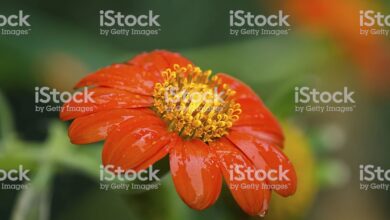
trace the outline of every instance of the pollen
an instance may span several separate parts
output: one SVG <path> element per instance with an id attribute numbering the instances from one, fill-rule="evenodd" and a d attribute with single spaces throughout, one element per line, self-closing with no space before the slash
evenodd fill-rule
<path id="1" fill-rule="evenodd" d="M 234 122 L 238 120 L 241 112 L 240 104 L 236 103 L 233 97 L 236 92 L 230 88 L 227 84 L 222 83 L 218 76 L 211 76 L 211 70 L 203 71 L 198 67 L 190 65 L 183 67 L 175 64 L 172 69 L 167 69 L 162 72 L 163 82 L 155 84 L 154 91 L 154 104 L 153 109 L 168 125 L 168 129 L 173 132 L 177 132 L 183 139 L 200 139 L 205 142 L 211 142 L 227 134 Z"/>

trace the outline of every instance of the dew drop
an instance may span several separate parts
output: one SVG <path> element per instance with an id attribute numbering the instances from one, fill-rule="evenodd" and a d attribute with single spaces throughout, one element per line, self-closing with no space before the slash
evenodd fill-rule
<path id="1" fill-rule="evenodd" d="M 259 213 L 258 216 L 263 218 L 263 216 L 264 218 L 267 213 L 267 211 L 263 211 Z"/>

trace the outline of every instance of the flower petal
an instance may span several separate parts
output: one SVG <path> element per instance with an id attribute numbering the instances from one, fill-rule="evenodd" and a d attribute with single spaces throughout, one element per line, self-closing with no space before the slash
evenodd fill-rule
<path id="1" fill-rule="evenodd" d="M 222 83 L 228 84 L 230 88 L 236 91 L 235 99 L 251 99 L 261 101 L 259 97 L 257 95 L 251 88 L 244 83 L 237 79 L 233 77 L 223 73 L 219 73 L 215 76 L 219 76 L 217 77 L 222 80 Z"/>
<path id="2" fill-rule="evenodd" d="M 210 143 L 210 146 L 217 155 L 219 159 L 218 162 L 225 180 L 234 198 L 241 208 L 247 213 L 251 215 L 264 215 L 267 211 L 271 194 L 271 191 L 263 188 L 265 184 L 261 181 L 256 179 L 248 179 L 250 178 L 239 179 L 232 174 L 234 169 L 239 168 L 244 170 L 248 168 L 255 170 L 255 167 L 251 161 L 235 146 L 226 138 L 219 139 L 221 140 Z"/>
<path id="3" fill-rule="evenodd" d="M 98 71 L 87 76 L 80 81 L 76 86 L 76 88 L 79 88 L 87 86 L 95 86 L 108 87 L 125 90 L 134 93 L 144 95 L 153 95 L 154 86 L 156 82 L 162 82 L 162 77 L 160 72 L 152 72 L 145 69 L 139 66 L 130 65 L 126 64 L 113 64 L 113 65 L 103 68 Z"/>
<path id="4" fill-rule="evenodd" d="M 295 169 L 289 159 L 283 153 L 280 148 L 270 143 L 256 138 L 248 134 L 243 133 L 235 131 L 231 131 L 227 137 L 252 161 L 257 168 L 261 168 L 264 167 L 264 161 L 266 162 L 270 169 L 275 170 L 279 172 L 284 172 L 286 171 L 285 175 L 287 178 L 282 177 L 275 180 L 269 180 L 267 183 L 276 188 L 274 190 L 279 194 L 283 196 L 288 196 L 294 194 L 296 190 L 297 180 Z"/>
<path id="5" fill-rule="evenodd" d="M 197 140 L 183 141 L 179 136 L 170 152 L 170 165 L 172 177 L 177 191 L 180 196 L 185 203 L 192 208 L 198 210 L 202 210 L 212 205 L 217 199 L 221 190 L 222 179 L 220 171 L 215 160 L 215 156 L 210 152 L 210 148 L 204 142 Z"/>
<path id="6" fill-rule="evenodd" d="M 102 156 L 104 166 L 112 165 L 115 169 L 119 167 L 124 170 L 132 169 L 137 171 L 146 168 L 167 154 L 169 150 L 170 137 L 165 124 L 158 116 L 148 115 L 143 117 L 134 117 L 120 124 L 117 128 L 112 130 L 108 136 L 104 145 Z M 159 154 L 158 158 L 154 157 Z"/>
<path id="7" fill-rule="evenodd" d="M 144 69 L 144 70 L 160 74 L 161 72 L 162 71 L 168 68 L 172 68 L 174 64 L 177 64 L 181 66 L 186 66 L 189 64 L 193 64 L 189 60 L 183 57 L 178 53 L 175 53 L 163 50 L 156 50 L 149 53 L 144 53 L 137 56 L 130 60 L 128 63 L 134 65 L 138 66 Z"/>
<path id="8" fill-rule="evenodd" d="M 251 131 L 260 137 L 262 134 L 259 133 L 259 130 L 263 132 L 263 136 L 266 135 L 268 136 L 264 139 L 275 139 L 274 141 L 280 144 L 281 148 L 283 146 L 284 136 L 281 127 L 274 116 L 272 114 L 261 102 L 251 99 L 239 99 L 235 101 L 240 104 L 242 112 L 241 113 L 238 120 L 234 123 L 234 127 L 238 127 L 242 126 L 253 127 L 255 128 Z"/>
<path id="9" fill-rule="evenodd" d="M 154 114 L 152 110 L 146 109 L 113 109 L 115 110 L 104 111 L 76 118 L 69 127 L 68 134 L 72 143 L 75 144 L 86 144 L 95 142 L 103 140 L 107 137 L 109 131 L 124 121 L 134 117 L 141 117 L 149 114 Z"/>
<path id="10" fill-rule="evenodd" d="M 221 82 L 227 84 L 236 91 L 236 95 L 234 97 L 237 103 L 241 105 L 242 112 L 240 115 L 239 120 L 234 123 L 234 126 L 238 127 L 245 126 L 237 129 L 242 129 L 252 133 L 260 138 L 264 138 L 266 140 L 272 141 L 276 143 L 282 147 L 284 137 L 280 126 L 275 118 L 272 114 L 266 107 L 262 101 L 252 89 L 244 83 L 237 79 L 231 76 L 221 73 L 216 75 L 223 81 Z"/>
<path id="11" fill-rule="evenodd" d="M 257 138 L 258 139 L 275 144 L 276 145 L 281 148 L 283 147 L 284 143 L 284 138 L 279 132 L 275 132 L 266 128 L 255 126 L 233 126 L 231 129 L 242 133 L 246 133 Z"/>
<path id="12" fill-rule="evenodd" d="M 88 94 L 85 95 L 84 94 L 77 98 L 77 100 L 73 99 L 66 103 L 61 110 L 60 116 L 61 120 L 69 120 L 78 117 L 106 110 L 125 108 L 133 108 L 148 107 L 153 104 L 153 97 L 143 96 L 127 92 L 127 91 L 110 88 L 97 87 L 88 90 Z M 92 98 L 84 101 L 88 95 Z"/>
<path id="13" fill-rule="evenodd" d="M 144 95 L 153 95 L 154 86 L 156 82 L 161 82 L 162 80 L 161 72 L 168 68 L 172 68 L 175 63 L 184 66 L 192 63 L 189 60 L 183 57 L 179 54 L 157 49 L 156 51 L 141 54 L 135 57 L 126 63 L 122 64 L 116 64 L 103 68 L 98 71 L 87 76 L 80 81 L 75 88 L 79 88 L 87 86 L 97 86 L 108 87 L 125 90 L 134 93 Z"/>

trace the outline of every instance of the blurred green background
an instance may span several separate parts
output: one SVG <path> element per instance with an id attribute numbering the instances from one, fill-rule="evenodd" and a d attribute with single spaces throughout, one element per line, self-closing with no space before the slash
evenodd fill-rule
<path id="1" fill-rule="evenodd" d="M 298 177 L 298 190 L 295 196 L 285 199 L 274 194 L 267 219 L 389 219 L 390 215 L 387 204 L 390 200 L 390 191 L 359 191 L 359 164 L 374 164 L 389 168 L 389 134 L 390 128 L 389 76 L 390 71 L 389 40 L 381 37 L 363 38 L 359 36 L 358 23 L 358 9 L 374 8 L 390 15 L 390 2 L 384 1 L 349 0 L 344 2 L 296 0 L 263 1 L 257 0 L 234 1 L 218 0 L 181 1 L 177 0 L 161 1 L 74 1 L 56 2 L 45 0 L 33 1 L 15 0 L 1 2 L 0 14 L 11 14 L 21 10 L 30 15 L 31 34 L 24 36 L 0 36 L 0 169 L 11 169 L 23 164 L 33 172 L 29 189 L 24 191 L 0 190 L 0 219 L 225 219 L 252 219 L 238 208 L 226 187 L 215 205 L 202 212 L 192 210 L 184 204 L 176 193 L 169 174 L 163 177 L 160 189 L 147 192 L 120 192 L 100 190 L 98 178 L 102 143 L 81 147 L 70 144 L 67 135 L 67 123 L 58 121 L 58 112 L 35 113 L 34 90 L 35 86 L 47 86 L 64 91 L 72 91 L 72 87 L 81 77 L 102 67 L 127 60 L 140 52 L 158 49 L 165 49 L 179 52 L 204 69 L 227 73 L 241 79 L 253 88 L 282 122 L 286 137 L 286 153 L 296 166 Z M 336 90 L 345 86 L 355 91 L 356 109 L 351 113 L 295 113 L 293 96 L 295 86 L 309 86 L 324 90 Z M 291 15 L 292 32 L 284 36 L 237 37 L 229 35 L 229 12 L 240 9 L 259 14 L 270 14 L 280 9 Z M 141 14 L 151 10 L 160 15 L 161 33 L 156 36 L 115 36 L 105 37 L 99 35 L 99 12 L 110 9 L 130 14 Z M 162 160 L 157 166 L 166 167 L 167 160 Z"/>

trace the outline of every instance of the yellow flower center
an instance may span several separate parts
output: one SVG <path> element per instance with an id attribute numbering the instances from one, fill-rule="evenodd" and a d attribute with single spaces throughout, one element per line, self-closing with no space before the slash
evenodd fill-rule
<path id="1" fill-rule="evenodd" d="M 186 67 L 182 67 L 178 65 L 174 65 L 173 69 L 167 69 L 162 72 L 163 79 L 163 83 L 156 83 L 154 89 L 154 110 L 163 120 L 167 122 L 169 130 L 176 132 L 182 137 L 186 139 L 198 138 L 206 142 L 210 142 L 227 134 L 229 129 L 238 118 L 241 111 L 240 104 L 236 103 L 232 97 L 237 93 L 226 84 L 222 84 L 221 80 L 216 76 L 210 77 L 211 71 L 203 71 L 198 67 L 190 65 Z"/>

